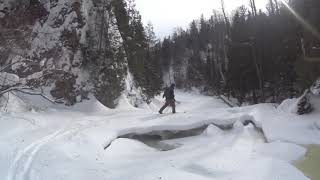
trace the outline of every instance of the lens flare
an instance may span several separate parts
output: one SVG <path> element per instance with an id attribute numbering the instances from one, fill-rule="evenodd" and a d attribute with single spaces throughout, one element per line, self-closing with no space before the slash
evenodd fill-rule
<path id="1" fill-rule="evenodd" d="M 285 0 L 280 0 L 286 7 L 295 17 L 299 22 L 302 26 L 312 33 L 319 41 L 320 39 L 320 34 L 318 30 L 308 22 L 300 15 L 291 7 L 290 6 Z"/>

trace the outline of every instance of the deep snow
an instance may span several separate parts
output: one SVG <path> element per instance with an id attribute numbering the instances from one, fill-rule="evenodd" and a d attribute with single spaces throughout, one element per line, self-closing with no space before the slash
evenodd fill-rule
<path id="1" fill-rule="evenodd" d="M 309 127 L 318 123 L 314 117 L 320 117 L 316 113 L 309 116 L 297 116 L 285 111 L 285 107 L 277 108 L 271 104 L 267 104 L 237 108 L 229 108 L 221 101 L 215 98 L 192 93 L 185 93 L 178 91 L 176 97 L 178 101 L 177 108 L 178 114 L 170 114 L 169 108 L 163 116 L 156 113 L 163 102 L 161 98 L 156 98 L 150 105 L 146 105 L 142 108 L 136 108 L 130 105 L 128 100 L 123 96 L 117 109 L 113 110 L 106 108 L 93 98 L 89 101 L 77 105 L 71 108 L 67 108 L 49 104 L 40 108 L 18 108 L 22 102 L 16 104 L 18 111 L 13 108 L 8 112 L 1 113 L 0 120 L 0 178 L 8 180 L 85 180 L 89 179 L 100 180 L 124 180 L 181 179 L 196 180 L 215 179 L 228 180 L 232 179 L 241 180 L 268 180 L 272 179 L 289 180 L 308 180 L 308 178 L 290 163 L 305 155 L 306 149 L 296 144 L 320 144 L 320 134 L 319 129 Z M 202 126 L 209 125 L 207 129 L 200 135 L 176 139 L 163 140 L 162 143 L 177 147 L 167 151 L 160 151 L 134 139 L 117 138 L 128 133 L 150 133 L 154 131 L 171 131 L 186 130 Z M 241 123 L 247 120 L 251 120 L 265 132 L 265 136 L 259 131 L 251 125 L 244 127 Z M 214 125 L 222 126 L 233 125 L 232 130 L 223 130 Z"/>

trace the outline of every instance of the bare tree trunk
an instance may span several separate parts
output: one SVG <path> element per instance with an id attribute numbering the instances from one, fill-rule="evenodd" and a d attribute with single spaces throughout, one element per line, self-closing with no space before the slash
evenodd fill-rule
<path id="1" fill-rule="evenodd" d="M 275 8 L 276 14 L 280 14 L 280 12 L 278 0 L 274 0 L 275 2 Z"/>
<path id="2" fill-rule="evenodd" d="M 227 48 L 226 37 L 228 37 L 229 39 L 230 33 L 230 25 L 229 21 L 225 12 L 225 9 L 224 0 L 221 0 L 221 5 L 223 14 L 225 21 L 226 28 L 226 32 L 221 32 L 220 38 L 221 38 L 222 47 L 223 51 L 222 61 L 219 64 L 219 72 L 221 76 L 223 83 L 223 87 L 225 87 L 227 82 L 226 81 L 225 75 L 223 73 L 223 67 L 222 63 L 226 66 L 227 62 L 228 64 L 227 53 Z"/>
<path id="3" fill-rule="evenodd" d="M 219 62 L 218 64 L 219 60 L 219 53 L 218 55 L 219 49 L 218 45 L 219 41 L 215 47 L 214 62 L 215 73 L 216 77 L 215 79 L 217 84 L 218 84 L 220 80 L 219 80 L 218 76 L 219 78 L 219 64 L 218 66 Z"/>
<path id="4" fill-rule="evenodd" d="M 253 5 L 252 0 L 249 0 L 250 5 L 253 17 L 254 16 L 255 16 Z"/>
<path id="5" fill-rule="evenodd" d="M 209 51 L 208 59 L 209 73 L 210 79 L 210 83 L 213 82 L 214 78 L 214 71 L 213 67 L 214 68 L 213 54 L 212 50 L 213 52 L 213 48 L 211 48 L 207 51 Z"/>
<path id="6" fill-rule="evenodd" d="M 253 90 L 253 95 L 252 93 L 253 99 L 254 104 L 258 104 L 258 100 L 255 90 Z"/>
<path id="7" fill-rule="evenodd" d="M 15 91 L 30 95 L 34 95 L 43 97 L 43 98 L 52 103 L 56 103 L 56 101 L 51 99 L 45 95 L 41 92 L 37 92 L 33 91 L 33 89 L 29 87 L 21 87 L 17 86 L 14 86 L 10 87 L 4 90 L 0 91 L 0 96 L 5 95 L 3 94 L 8 93 L 14 91 Z"/>
<path id="8" fill-rule="evenodd" d="M 227 32 L 228 36 L 230 33 L 229 34 L 230 31 L 230 25 L 229 21 L 225 12 L 225 7 L 224 0 L 221 0 L 221 6 L 223 14 L 225 21 Z"/>
<path id="9" fill-rule="evenodd" d="M 223 85 L 224 88 L 226 84 L 226 79 L 224 74 L 223 71 L 223 67 L 224 69 L 223 65 L 227 64 L 228 59 L 227 58 L 227 46 L 225 40 L 224 33 L 223 31 L 221 36 L 222 48 L 221 46 L 222 50 L 223 53 L 221 62 L 219 64 L 219 71 L 222 79 Z"/>
<path id="10" fill-rule="evenodd" d="M 270 5 L 271 9 L 271 13 L 274 15 L 275 14 L 275 10 L 273 2 L 273 0 L 269 0 Z"/>
<path id="11" fill-rule="evenodd" d="M 104 23 L 105 19 L 104 17 L 105 11 L 104 13 L 104 8 L 103 8 L 100 13 L 101 13 L 101 23 L 100 30 L 99 45 L 99 53 L 101 53 L 103 41 L 104 29 Z"/>
<path id="12" fill-rule="evenodd" d="M 258 63 L 256 55 L 255 48 L 253 43 L 251 43 L 251 48 L 253 60 L 256 70 L 257 75 L 259 82 L 259 86 L 261 93 L 262 97 L 264 97 L 263 84 L 263 82 L 262 73 Z"/>
<path id="13" fill-rule="evenodd" d="M 250 0 L 250 8 L 251 6 L 253 16 L 256 16 L 257 15 L 257 11 L 256 7 L 255 0 Z"/>
<path id="14" fill-rule="evenodd" d="M 255 0 L 252 0 L 253 7 L 255 14 L 256 16 L 257 14 L 257 10 Z"/>
<path id="15" fill-rule="evenodd" d="M 110 10 L 111 6 L 110 4 L 106 5 L 105 6 L 107 13 L 106 21 L 105 30 L 106 40 L 106 44 L 109 48 L 110 46 L 109 32 L 110 20 L 110 15 L 111 11 L 110 13 L 111 9 Z"/>

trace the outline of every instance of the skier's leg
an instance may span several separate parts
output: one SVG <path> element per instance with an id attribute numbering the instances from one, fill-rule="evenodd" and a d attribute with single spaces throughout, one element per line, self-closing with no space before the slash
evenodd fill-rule
<path id="1" fill-rule="evenodd" d="M 176 113 L 175 106 L 175 102 L 176 101 L 172 100 L 171 105 L 172 109 L 172 113 Z"/>
<path id="2" fill-rule="evenodd" d="M 163 105 L 159 111 L 159 112 L 161 115 L 163 111 L 169 104 L 167 100 L 164 105 Z"/>

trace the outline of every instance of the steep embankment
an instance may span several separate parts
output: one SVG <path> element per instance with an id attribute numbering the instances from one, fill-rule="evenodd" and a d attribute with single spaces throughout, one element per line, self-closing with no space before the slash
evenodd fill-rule
<path id="1" fill-rule="evenodd" d="M 109 0 L 102 0 L 98 1 L 92 0 L 34 0 L 22 2 L 18 0 L 5 0 L 0 2 L 0 66 L 9 65 L 4 71 L 18 75 L 21 79 L 19 83 L 33 87 L 43 89 L 44 93 L 71 105 L 81 101 L 87 98 L 89 92 L 94 93 L 99 100 L 104 104 L 110 107 L 115 107 L 116 101 L 124 87 L 123 86 L 124 79 L 127 72 L 127 64 L 126 53 L 121 35 L 115 15 L 115 9 Z"/>

